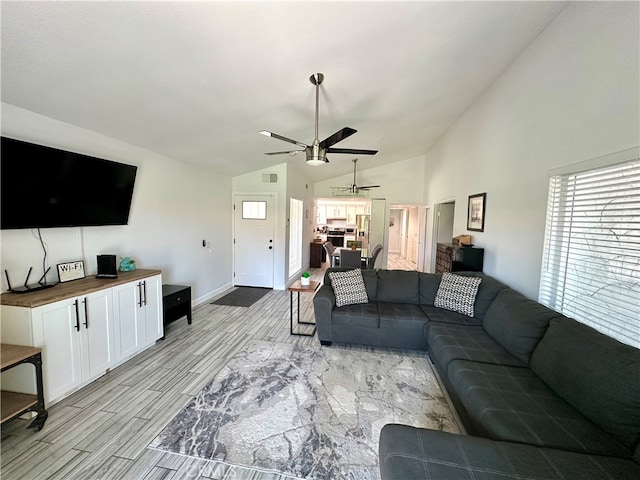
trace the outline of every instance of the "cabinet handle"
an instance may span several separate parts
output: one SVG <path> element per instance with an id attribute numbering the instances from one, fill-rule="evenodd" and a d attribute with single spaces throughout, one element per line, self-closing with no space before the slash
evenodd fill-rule
<path id="1" fill-rule="evenodd" d="M 85 316 L 85 319 L 84 324 L 86 329 L 88 329 L 88 312 L 87 301 L 86 296 L 83 300 Z"/>
<path id="2" fill-rule="evenodd" d="M 74 303 L 75 307 L 76 320 L 76 324 L 75 327 L 78 332 L 80 331 L 79 314 L 79 303 L 77 299 L 76 299 Z"/>
<path id="3" fill-rule="evenodd" d="M 146 285 L 146 281 L 143 281 L 143 285 L 144 299 L 144 305 L 147 305 L 147 294 Z"/>
<path id="4" fill-rule="evenodd" d="M 142 282 L 139 282 L 137 286 L 138 286 L 139 293 L 139 297 L 138 306 L 141 307 L 142 307 Z"/>

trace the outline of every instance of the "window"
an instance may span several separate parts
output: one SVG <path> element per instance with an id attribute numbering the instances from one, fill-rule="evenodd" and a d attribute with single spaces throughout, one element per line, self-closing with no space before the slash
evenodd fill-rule
<path id="1" fill-rule="evenodd" d="M 290 275 L 302 269 L 302 240 L 303 218 L 303 201 L 292 198 L 290 199 L 289 246 L 289 273 Z"/>
<path id="2" fill-rule="evenodd" d="M 266 220 L 266 212 L 267 202 L 263 201 L 242 201 L 242 219 L 249 219 Z"/>
<path id="3" fill-rule="evenodd" d="M 565 173 L 552 176 L 550 181 L 544 251 L 539 298 L 540 302 L 551 308 L 632 346 L 640 347 L 640 160 L 635 149 L 624 153 L 626 161 L 612 165 L 600 166 L 576 173 Z"/>

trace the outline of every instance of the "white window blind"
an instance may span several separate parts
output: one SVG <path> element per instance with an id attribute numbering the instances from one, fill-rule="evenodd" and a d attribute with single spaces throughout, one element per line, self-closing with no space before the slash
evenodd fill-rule
<path id="1" fill-rule="evenodd" d="M 290 275 L 302 269 L 302 240 L 303 218 L 302 209 L 303 211 L 303 202 L 292 197 L 290 200 L 290 214 L 289 231 L 290 235 L 289 242 L 289 273 Z"/>
<path id="2" fill-rule="evenodd" d="M 544 253 L 539 298 L 541 303 L 625 343 L 640 348 L 640 160 L 636 158 L 626 162 L 577 173 L 552 176 L 550 181 Z"/>

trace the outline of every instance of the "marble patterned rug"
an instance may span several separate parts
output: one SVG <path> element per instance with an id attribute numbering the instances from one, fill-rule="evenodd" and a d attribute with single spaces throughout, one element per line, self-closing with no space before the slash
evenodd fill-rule
<path id="1" fill-rule="evenodd" d="M 378 479 L 378 438 L 382 426 L 388 423 L 400 423 L 458 433 L 458 428 L 426 357 L 386 353 L 376 353 L 327 347 L 310 347 L 259 341 L 254 341 L 234 356 L 218 374 L 161 432 L 149 446 L 155 449 L 309 479 Z"/>

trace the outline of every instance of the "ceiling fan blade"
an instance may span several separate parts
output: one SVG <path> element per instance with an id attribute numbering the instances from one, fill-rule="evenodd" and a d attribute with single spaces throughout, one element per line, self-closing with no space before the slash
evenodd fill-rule
<path id="1" fill-rule="evenodd" d="M 291 150 L 293 151 L 289 151 L 271 152 L 265 152 L 265 155 L 277 155 L 284 154 L 295 155 L 300 152 L 304 152 L 306 150 Z"/>
<path id="2" fill-rule="evenodd" d="M 329 153 L 336 153 L 351 154 L 374 155 L 379 151 L 375 150 L 356 149 L 340 148 L 330 148 L 326 151 Z"/>
<path id="3" fill-rule="evenodd" d="M 360 190 L 366 190 L 374 188 L 378 188 L 382 186 L 378 185 L 368 185 L 366 186 L 362 186 L 356 187 Z"/>
<path id="4" fill-rule="evenodd" d="M 358 131 L 349 127 L 344 127 L 344 128 L 336 132 L 332 135 L 328 137 L 319 144 L 321 148 L 328 148 L 337 143 L 356 133 Z"/>
<path id="5" fill-rule="evenodd" d="M 264 130 L 259 132 L 261 134 L 284 141 L 290 143 L 300 146 L 307 149 L 307 145 L 297 141 L 280 135 L 275 133 Z"/>

